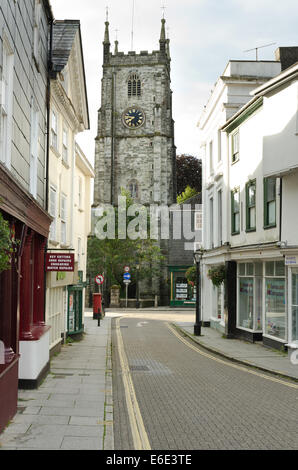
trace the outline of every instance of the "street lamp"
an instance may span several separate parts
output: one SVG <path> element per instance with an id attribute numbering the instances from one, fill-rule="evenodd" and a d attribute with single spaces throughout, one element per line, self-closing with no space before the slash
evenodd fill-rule
<path id="1" fill-rule="evenodd" d="M 136 308 L 139 308 L 139 272 L 140 266 L 137 262 L 136 267 Z"/>
<path id="2" fill-rule="evenodd" d="M 202 260 L 203 251 L 204 250 L 200 249 L 195 252 L 194 253 L 194 260 L 196 264 L 196 318 L 194 328 L 194 335 L 196 336 L 200 336 L 201 334 L 201 328 L 202 324 L 201 315 L 201 285 L 200 266 L 201 258 Z"/>

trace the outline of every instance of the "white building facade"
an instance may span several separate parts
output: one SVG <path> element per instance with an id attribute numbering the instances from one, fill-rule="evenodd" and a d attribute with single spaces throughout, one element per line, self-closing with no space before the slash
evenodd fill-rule
<path id="1" fill-rule="evenodd" d="M 212 307 L 210 318 L 211 324 L 222 330 L 227 336 L 240 337 L 251 341 L 262 340 L 265 345 L 282 349 L 288 344 L 295 345 L 298 340 L 297 329 L 297 299 L 298 279 L 297 223 L 295 219 L 295 205 L 298 199 L 297 173 L 297 70 L 297 66 L 292 66 L 256 89 L 250 94 L 254 97 L 221 127 L 221 131 L 225 150 L 225 169 L 223 173 L 225 190 L 222 217 L 223 244 L 217 248 L 210 246 L 210 232 L 205 233 L 205 245 L 209 243 L 204 258 L 203 306 L 207 299 Z M 219 288 L 213 287 L 211 280 L 206 277 L 211 266 L 225 265 L 227 280 Z M 212 212 L 206 213 L 206 225 L 211 227 Z M 210 197 L 210 188 L 205 184 L 205 197 Z"/>
<path id="2" fill-rule="evenodd" d="M 229 221 L 230 217 L 229 190 L 230 179 L 228 150 L 226 136 L 220 128 L 246 103 L 251 99 L 250 92 L 255 88 L 280 72 L 281 67 L 279 62 L 273 61 L 260 62 L 250 61 L 230 61 L 216 83 L 198 124 L 200 136 L 200 154 L 202 161 L 202 200 L 204 217 L 203 218 L 203 246 L 205 253 L 202 263 L 202 310 L 203 322 L 212 326 L 224 332 L 226 327 L 224 316 L 224 291 L 223 286 L 215 287 L 206 275 L 211 267 L 223 264 L 229 259 L 228 248 L 230 241 Z"/>
<path id="3" fill-rule="evenodd" d="M 87 159 L 75 141 L 76 135 L 89 128 L 89 120 L 84 68 L 84 64 L 79 21 L 71 20 L 55 21 L 53 28 L 53 44 L 52 55 L 53 67 L 51 75 L 49 171 L 49 211 L 53 219 L 50 230 L 48 252 L 55 253 L 59 252 L 74 253 L 75 257 L 75 272 L 47 272 L 46 311 L 47 323 L 51 325 L 50 336 L 50 349 L 54 351 L 61 346 L 61 341 L 69 332 L 82 331 L 83 327 L 81 319 L 75 325 L 76 311 L 82 312 L 83 306 L 83 284 L 85 280 L 85 259 L 84 261 L 83 274 L 80 272 L 83 262 L 78 266 L 82 253 L 86 253 L 87 236 L 90 230 L 90 209 L 91 205 L 90 180 L 93 176 L 93 171 Z"/>

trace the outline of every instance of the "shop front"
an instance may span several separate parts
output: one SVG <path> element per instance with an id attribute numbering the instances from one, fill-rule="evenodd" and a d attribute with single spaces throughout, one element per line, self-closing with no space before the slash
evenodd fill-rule
<path id="1" fill-rule="evenodd" d="M 258 341 L 262 340 L 265 345 L 278 348 L 283 348 L 288 339 L 287 322 L 287 303 L 286 272 L 284 260 L 268 260 L 264 261 L 237 262 L 237 306 L 236 329 L 236 335 L 252 341 Z"/>
<path id="2" fill-rule="evenodd" d="M 25 192 L 6 169 L 0 165 L 0 207 L 2 215 L 9 225 L 11 238 L 14 242 L 14 251 L 12 256 L 10 269 L 3 271 L 0 275 L 0 345 L 2 345 L 3 353 L 0 358 L 0 432 L 17 411 L 17 404 L 18 386 L 35 386 L 48 369 L 49 363 L 48 346 L 49 328 L 45 323 L 44 300 L 45 285 L 44 264 L 45 248 L 51 219 L 47 213 L 29 194 Z"/>
<path id="3" fill-rule="evenodd" d="M 170 306 L 176 307 L 180 306 L 185 307 L 195 307 L 196 297 L 196 286 L 188 283 L 186 276 L 186 272 L 189 266 L 185 266 L 173 267 L 169 267 L 171 287 L 171 293 Z"/>
<path id="4" fill-rule="evenodd" d="M 288 271 L 288 319 L 289 317 L 288 326 L 288 347 L 289 351 L 296 350 L 298 349 L 298 253 L 291 254 L 285 255 L 285 261 L 286 267 Z"/>

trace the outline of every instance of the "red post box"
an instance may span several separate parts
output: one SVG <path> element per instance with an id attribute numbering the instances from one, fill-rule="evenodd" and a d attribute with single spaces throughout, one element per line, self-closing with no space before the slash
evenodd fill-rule
<path id="1" fill-rule="evenodd" d="M 102 317 L 102 294 L 98 293 L 94 293 L 93 296 L 93 319 L 98 319 L 98 316 Z"/>

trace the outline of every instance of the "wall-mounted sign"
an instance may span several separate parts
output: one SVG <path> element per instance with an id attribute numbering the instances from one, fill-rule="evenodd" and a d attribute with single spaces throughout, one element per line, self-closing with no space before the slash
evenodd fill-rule
<path id="1" fill-rule="evenodd" d="M 46 256 L 46 271 L 49 272 L 74 272 L 74 254 L 64 253 L 47 253 Z"/>
<path id="2" fill-rule="evenodd" d="M 292 265 L 297 266 L 298 266 L 298 256 L 292 255 L 286 255 L 285 258 L 285 265 L 288 266 Z"/>

